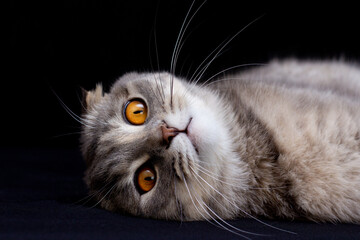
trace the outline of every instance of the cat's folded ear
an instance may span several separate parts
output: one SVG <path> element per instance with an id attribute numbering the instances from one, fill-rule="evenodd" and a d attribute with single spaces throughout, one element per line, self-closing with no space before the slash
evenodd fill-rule
<path id="1" fill-rule="evenodd" d="M 101 84 L 97 84 L 95 89 L 91 91 L 88 91 L 82 88 L 82 101 L 84 109 L 84 111 L 88 111 L 92 108 L 98 103 L 100 102 L 104 95 L 103 94 L 103 89 Z"/>

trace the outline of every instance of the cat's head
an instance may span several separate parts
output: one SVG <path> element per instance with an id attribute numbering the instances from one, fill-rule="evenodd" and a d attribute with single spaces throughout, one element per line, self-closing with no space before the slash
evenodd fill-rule
<path id="1" fill-rule="evenodd" d="M 217 212 L 222 212 L 222 217 L 229 217 L 234 214 L 230 203 L 218 196 L 223 193 L 230 198 L 235 189 L 242 187 L 241 179 L 233 185 L 223 183 L 231 181 L 232 172 L 238 167 L 232 160 L 237 157 L 232 145 L 231 130 L 226 119 L 231 113 L 229 106 L 223 106 L 216 92 L 190 84 L 167 73 L 149 73 L 145 74 L 131 73 L 120 78 L 112 87 L 109 93 L 104 94 L 99 84 L 94 91 L 86 92 L 85 98 L 86 110 L 83 116 L 83 129 L 81 138 L 83 155 L 87 164 L 85 179 L 90 191 L 101 206 L 109 210 L 125 212 L 130 214 L 155 218 L 191 220 L 209 218 L 207 205 Z"/>

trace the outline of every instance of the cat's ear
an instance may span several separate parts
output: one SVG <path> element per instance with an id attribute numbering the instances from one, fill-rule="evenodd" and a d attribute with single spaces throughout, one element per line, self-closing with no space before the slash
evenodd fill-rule
<path id="1" fill-rule="evenodd" d="M 91 91 L 86 91 L 86 90 L 82 88 L 82 100 L 83 106 L 85 111 L 89 111 L 94 105 L 100 102 L 103 97 L 103 89 L 101 84 L 97 84 L 95 89 Z"/>

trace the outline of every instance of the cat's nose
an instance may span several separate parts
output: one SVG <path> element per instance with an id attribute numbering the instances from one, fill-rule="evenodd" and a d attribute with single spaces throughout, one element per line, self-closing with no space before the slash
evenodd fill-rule
<path id="1" fill-rule="evenodd" d="M 166 125 L 162 125 L 161 127 L 163 139 L 165 143 L 170 144 L 171 140 L 180 132 L 182 132 L 177 129 L 178 128 L 169 127 Z"/>

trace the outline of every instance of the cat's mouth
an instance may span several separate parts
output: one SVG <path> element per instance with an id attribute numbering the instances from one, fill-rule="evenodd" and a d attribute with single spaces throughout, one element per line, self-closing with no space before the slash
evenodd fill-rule
<path id="1" fill-rule="evenodd" d="M 196 151 L 197 153 L 198 151 L 198 150 L 191 132 L 189 129 L 189 127 L 191 123 L 193 118 L 191 117 L 189 120 L 188 124 L 186 126 L 183 130 L 180 130 L 174 127 L 169 127 L 165 122 L 165 124 L 161 126 L 162 135 L 163 137 L 163 142 L 168 146 L 165 148 L 169 148 L 172 141 L 177 135 L 181 133 L 185 133 L 189 139 Z"/>
<path id="2" fill-rule="evenodd" d="M 199 153 L 198 148 L 196 143 L 196 139 L 192 131 L 191 125 L 193 118 L 191 117 L 188 124 L 187 123 L 186 130 L 186 134 L 193 146 L 196 152 Z"/>

